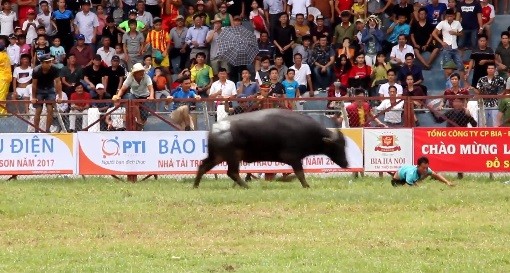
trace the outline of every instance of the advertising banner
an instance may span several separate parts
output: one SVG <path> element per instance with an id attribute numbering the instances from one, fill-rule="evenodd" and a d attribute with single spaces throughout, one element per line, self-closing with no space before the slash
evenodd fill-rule
<path id="1" fill-rule="evenodd" d="M 510 171 L 510 128 L 414 128 L 414 155 L 415 161 L 418 157 L 427 156 L 430 160 L 431 168 L 436 171 L 475 172 L 506 172 Z"/>
<path id="2" fill-rule="evenodd" d="M 29 133 L 13 134 L 8 133 L 4 134 L 0 134 L 0 175 L 17 175 L 40 174 L 71 174 L 75 173 L 76 166 L 75 149 L 75 136 L 72 134 L 37 134 Z"/>
<path id="3" fill-rule="evenodd" d="M 78 173 L 82 175 L 141 174 L 195 174 L 201 161 L 207 157 L 207 131 L 196 131 L 190 132 L 173 131 L 165 132 L 78 132 L 78 153 L 79 157 L 78 164 Z M 327 172 L 350 171 L 361 171 L 363 167 L 363 129 L 342 129 L 347 143 L 347 156 L 350 165 L 350 169 L 343 169 L 332 162 L 328 157 L 322 155 L 306 157 L 303 161 L 304 172 Z M 248 164 L 241 161 L 241 172 L 292 172 L 291 166 L 273 162 L 261 162 Z M 210 173 L 225 173 L 228 166 L 224 163 L 215 167 Z"/>
<path id="4" fill-rule="evenodd" d="M 404 164 L 413 164 L 413 133 L 412 129 L 364 129 L 364 170 L 368 172 L 382 171 L 395 171 Z"/>

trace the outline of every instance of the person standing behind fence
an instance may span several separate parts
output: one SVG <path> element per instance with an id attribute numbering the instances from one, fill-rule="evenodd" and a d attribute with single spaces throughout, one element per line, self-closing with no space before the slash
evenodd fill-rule
<path id="1" fill-rule="evenodd" d="M 489 64 L 487 67 L 487 76 L 481 77 L 478 82 L 476 86 L 475 93 L 481 95 L 497 95 L 504 89 L 505 85 L 505 80 L 500 77 L 495 75 L 495 64 Z M 485 127 L 489 127 L 496 126 L 497 122 L 496 117 L 498 112 L 497 108 L 498 98 L 484 98 L 483 101 L 485 108 L 493 108 L 491 109 L 485 109 Z"/>
<path id="2" fill-rule="evenodd" d="M 48 132 L 53 120 L 53 104 L 55 101 L 59 103 L 62 98 L 62 86 L 58 69 L 52 65 L 53 58 L 49 54 L 40 56 L 41 64 L 34 68 L 32 76 L 32 94 L 31 102 L 36 109 L 34 120 L 35 127 L 39 127 L 40 117 L 44 103 L 46 104 L 47 114 L 46 125 L 46 132 Z M 0 65 L 1 68 L 5 67 Z"/>
<path id="3" fill-rule="evenodd" d="M 33 68 L 30 65 L 30 57 L 27 53 L 20 56 L 20 66 L 16 67 L 13 73 L 13 82 L 12 80 L 13 88 L 13 92 L 12 97 L 15 99 L 20 99 L 29 101 L 31 97 L 32 86 L 31 85 Z M 26 110 L 24 112 L 28 113 L 28 104 L 24 104 L 26 105 L 22 106 Z M 17 107 L 18 111 L 20 107 Z"/>
<path id="4" fill-rule="evenodd" d="M 83 101 L 91 101 L 91 95 L 87 92 L 84 91 L 84 87 L 81 83 L 75 86 L 75 92 L 71 94 L 70 101 L 81 101 L 79 102 L 75 102 L 71 104 L 71 107 L 69 119 L 70 123 L 68 132 L 72 133 L 76 131 L 76 122 L 77 116 L 81 116 L 82 124 L 81 128 L 82 130 L 87 127 L 88 121 L 87 112 L 91 104 Z"/>
<path id="5" fill-rule="evenodd" d="M 375 121 L 379 126 L 384 127 L 389 127 L 383 123 L 376 117 L 372 113 L 371 107 L 369 103 L 365 99 L 365 90 L 361 88 L 356 88 L 354 92 L 355 97 L 355 101 L 345 108 L 348 116 L 349 123 L 349 127 L 353 128 L 360 127 L 366 127 L 370 126 L 370 120 Z"/>
<path id="6" fill-rule="evenodd" d="M 12 73 L 9 56 L 6 51 L 6 48 L 8 44 L 8 40 L 6 36 L 2 36 L 0 40 L 0 101 L 4 101 L 7 100 L 10 84 L 12 80 Z M 4 108 L 6 104 L 1 104 L 0 111 L 0 116 L 6 115 L 8 111 Z"/>
<path id="7" fill-rule="evenodd" d="M 510 81 L 508 80 L 507 79 L 506 88 L 503 94 L 505 97 L 500 100 L 498 104 L 498 107 L 497 122 L 496 126 L 503 127 L 510 127 L 510 96 L 509 98 L 510 92 Z"/>
<path id="8" fill-rule="evenodd" d="M 375 108 L 379 111 L 387 110 L 384 115 L 384 120 L 385 124 L 389 127 L 402 127 L 402 118 L 404 102 L 401 97 L 399 99 L 397 96 L 397 86 L 390 86 L 388 89 L 389 94 L 389 98 L 382 100 L 381 104 Z"/>
<path id="9" fill-rule="evenodd" d="M 444 96 L 461 95 L 469 95 L 469 93 L 468 89 L 460 87 L 460 75 L 457 73 L 453 73 L 450 77 L 450 81 L 452 85 L 452 87 L 445 90 L 444 95 Z M 453 99 L 448 99 L 444 98 L 441 102 L 437 109 L 441 111 L 446 103 L 447 108 L 448 107 L 453 107 Z"/>
<path id="10" fill-rule="evenodd" d="M 145 69 L 141 63 L 136 63 L 133 67 L 130 74 L 129 74 L 119 90 L 118 90 L 116 95 L 112 98 L 114 101 L 124 97 L 123 99 L 142 99 L 153 100 L 155 95 L 154 88 L 153 89 L 152 79 L 146 74 Z M 142 125 L 144 125 L 147 118 L 147 112 L 144 110 L 140 111 L 140 106 L 136 105 L 133 110 L 135 121 L 139 126 L 140 130 Z"/>

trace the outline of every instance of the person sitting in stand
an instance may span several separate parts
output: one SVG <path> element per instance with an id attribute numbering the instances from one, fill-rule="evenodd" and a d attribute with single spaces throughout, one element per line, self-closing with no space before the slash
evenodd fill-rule
<path id="1" fill-rule="evenodd" d="M 90 108 L 90 103 L 85 101 L 90 101 L 91 97 L 89 93 L 84 91 L 84 88 L 82 84 L 75 85 L 75 92 L 71 94 L 70 101 L 80 101 L 75 103 L 71 104 L 71 108 L 69 118 L 70 121 L 69 132 L 76 132 L 76 120 L 78 115 L 80 115 L 82 120 L 82 125 L 81 129 L 87 127 L 88 122 L 87 113 L 89 106 Z"/>
<path id="2" fill-rule="evenodd" d="M 349 74 L 349 86 L 353 88 L 362 88 L 367 91 L 370 85 L 371 67 L 365 64 L 365 55 L 362 53 L 358 53 L 355 60 L 355 65 L 350 69 Z"/>

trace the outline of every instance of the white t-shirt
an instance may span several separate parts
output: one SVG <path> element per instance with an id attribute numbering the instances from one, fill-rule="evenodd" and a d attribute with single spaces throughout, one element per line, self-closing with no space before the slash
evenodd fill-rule
<path id="1" fill-rule="evenodd" d="M 229 96 L 233 96 L 237 94 L 237 92 L 235 84 L 233 81 L 227 80 L 223 83 L 219 80 L 212 83 L 209 94 L 212 95 L 221 92 L 221 96 L 227 97 Z"/>
<path id="2" fill-rule="evenodd" d="M 403 50 L 400 50 L 398 43 L 397 45 L 393 46 L 390 56 L 390 57 L 394 57 L 398 59 L 403 62 L 405 61 L 405 55 L 408 53 L 412 53 L 414 56 L 414 51 L 413 47 L 407 44 L 404 46 Z"/>
<path id="3" fill-rule="evenodd" d="M 448 31 L 455 30 L 458 32 L 462 31 L 463 29 L 460 22 L 455 20 L 450 24 L 446 21 L 448 20 L 443 20 L 437 24 L 436 29 L 440 30 L 442 34 L 442 39 L 446 44 L 451 45 L 452 49 L 456 49 L 458 48 L 457 41 L 457 36 L 453 35 L 451 35 Z"/>
<path id="4" fill-rule="evenodd" d="M 384 120 L 385 122 L 394 123 L 401 123 L 402 121 L 401 117 L 404 103 L 403 104 L 403 100 L 402 100 L 389 110 L 385 113 Z M 389 99 L 384 99 L 381 103 L 377 108 L 378 111 L 383 111 L 391 107 L 391 103 Z M 397 101 L 399 100 L 397 97 Z"/>
<path id="5" fill-rule="evenodd" d="M 295 70 L 295 81 L 297 81 L 299 85 L 302 85 L 307 86 L 307 76 L 312 74 L 309 66 L 310 65 L 302 63 L 300 69 L 297 69 L 294 65 L 289 68 Z"/>
<path id="6" fill-rule="evenodd" d="M 307 6 L 308 8 L 311 4 L 311 1 L 309 0 L 288 0 L 287 4 L 290 5 L 292 5 L 291 16 L 295 18 L 297 14 L 301 13 L 302 15 L 303 13 L 306 19 L 307 13 Z"/>
<path id="7" fill-rule="evenodd" d="M 1 26 L 0 31 L 0 35 L 4 35 L 7 36 L 13 33 L 14 33 L 14 21 L 17 21 L 17 14 L 11 10 L 10 14 L 5 14 L 3 10 L 0 13 L 0 20 Z"/>
<path id="8" fill-rule="evenodd" d="M 93 36 L 94 32 L 94 28 L 97 28 L 99 25 L 99 23 L 97 15 L 91 11 L 90 11 L 86 14 L 84 14 L 82 10 L 76 14 L 76 16 L 74 22 L 74 24 L 78 26 L 79 33 L 84 35 L 85 37 L 85 43 L 91 43 L 92 41 Z"/>
<path id="9" fill-rule="evenodd" d="M 33 68 L 29 66 L 29 67 L 25 69 L 21 68 L 21 66 L 19 66 L 15 68 L 13 74 L 13 78 L 16 78 L 18 83 L 23 83 L 21 84 L 27 83 L 32 80 L 32 76 Z"/>
<path id="10" fill-rule="evenodd" d="M 35 23 L 35 27 L 31 25 L 27 30 L 27 28 L 29 21 L 30 20 L 25 20 L 22 26 L 22 30 L 26 32 L 26 44 L 32 45 L 31 44 L 37 37 L 37 35 L 36 28 L 40 25 L 38 21 L 36 20 L 35 20 L 31 23 Z"/>
<path id="11" fill-rule="evenodd" d="M 389 97 L 389 90 L 390 84 L 388 83 L 384 83 L 386 84 L 382 84 L 379 89 L 379 94 L 383 97 Z M 397 89 L 397 96 L 401 96 L 403 93 L 403 89 L 401 85 L 397 83 L 394 84 L 394 85 Z"/>
<path id="12" fill-rule="evenodd" d="M 110 47 L 108 52 L 105 51 L 104 47 L 102 47 L 97 50 L 97 54 L 101 56 L 102 60 L 104 61 L 106 65 L 111 66 L 111 60 L 114 55 L 115 55 L 115 49 Z"/>
<path id="13" fill-rule="evenodd" d="M 53 27 L 51 24 L 51 12 L 46 15 L 42 12 L 37 15 L 36 20 L 42 19 L 42 23 L 45 27 L 46 33 L 48 34 L 52 34 L 53 28 Z"/>
<path id="14" fill-rule="evenodd" d="M 9 56 L 11 65 L 19 64 L 20 60 L 21 48 L 16 44 L 13 45 L 9 45 L 7 48 L 7 52 Z"/>

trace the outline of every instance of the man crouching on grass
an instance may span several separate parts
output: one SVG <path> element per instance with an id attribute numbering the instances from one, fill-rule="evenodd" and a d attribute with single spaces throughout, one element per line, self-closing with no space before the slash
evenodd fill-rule
<path id="1" fill-rule="evenodd" d="M 454 184 L 450 182 L 445 178 L 441 175 L 436 173 L 429 168 L 429 161 L 427 157 L 420 157 L 417 162 L 417 165 L 404 165 L 395 173 L 393 175 L 391 182 L 392 186 L 418 186 L 418 182 L 422 181 L 429 176 L 449 186 L 454 186 Z"/>

